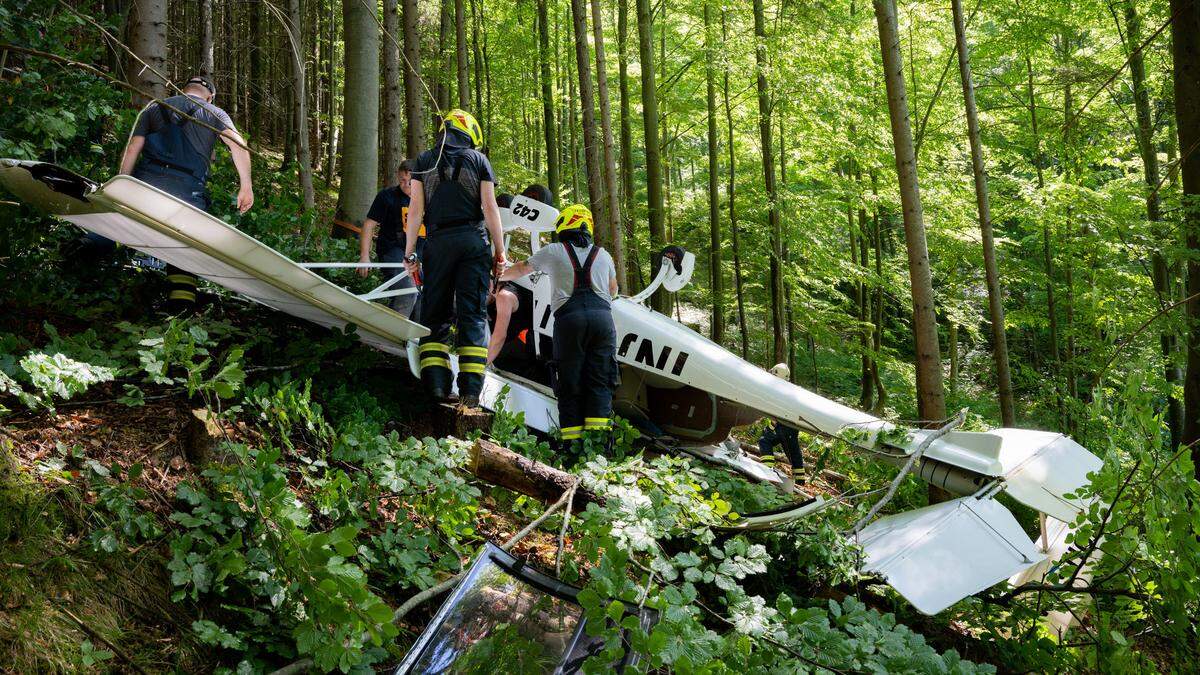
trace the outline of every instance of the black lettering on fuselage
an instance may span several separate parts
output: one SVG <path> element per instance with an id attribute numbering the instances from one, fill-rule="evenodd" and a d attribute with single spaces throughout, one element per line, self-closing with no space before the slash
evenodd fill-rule
<path id="1" fill-rule="evenodd" d="M 637 350 L 632 360 L 637 363 L 665 372 L 670 362 L 670 374 L 678 377 L 682 372 L 689 356 L 687 352 L 680 351 L 676 354 L 672 363 L 672 355 L 676 351 L 670 346 L 664 346 L 661 351 L 656 353 L 655 347 L 649 338 L 643 338 L 631 332 L 624 335 L 618 349 L 618 357 L 629 358 L 631 348 L 637 342 Z"/>

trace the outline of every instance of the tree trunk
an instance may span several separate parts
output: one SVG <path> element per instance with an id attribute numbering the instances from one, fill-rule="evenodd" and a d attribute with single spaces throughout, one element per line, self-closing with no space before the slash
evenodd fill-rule
<path id="1" fill-rule="evenodd" d="M 571 474 L 527 458 L 492 442 L 480 439 L 471 447 L 465 469 L 484 481 L 540 500 L 546 503 L 554 503 L 577 482 L 577 478 Z M 573 511 L 582 511 L 589 503 L 604 504 L 603 499 L 583 486 L 578 485 L 573 504 Z"/>
<path id="2" fill-rule="evenodd" d="M 330 12 L 327 51 L 326 72 L 328 104 L 327 109 L 328 126 L 324 183 L 327 188 L 331 185 L 333 177 L 336 171 L 336 162 L 340 137 L 340 126 L 337 121 L 337 80 L 336 75 L 338 71 L 337 64 L 336 36 L 338 32 L 338 12 Z"/>
<path id="3" fill-rule="evenodd" d="M 538 34 L 539 46 L 538 50 L 541 79 L 543 121 L 549 190 L 558 199 L 561 184 L 559 144 L 555 113 L 554 80 L 550 61 L 549 28 L 547 0 L 537 0 Z"/>
<path id="4" fill-rule="evenodd" d="M 942 371 L 931 276 L 915 158 L 895 15 L 891 0 L 873 0 L 880 38 L 899 186 L 901 198 L 912 295 L 913 326 L 916 356 L 916 376 L 919 417 L 932 423 L 946 418 Z"/>
<path id="5" fill-rule="evenodd" d="M 484 87 L 483 68 L 483 59 L 481 49 L 481 42 L 478 11 L 479 7 L 476 0 L 471 0 L 472 30 L 471 48 L 472 52 L 472 61 L 475 87 L 474 85 L 475 113 L 478 118 L 484 120 L 485 124 L 481 125 L 484 135 L 484 147 L 488 146 L 486 140 L 491 125 L 486 124 L 487 120 L 486 110 L 483 105 L 483 91 Z"/>
<path id="6" fill-rule="evenodd" d="M 738 313 L 741 355 L 743 359 L 748 359 L 748 328 L 746 319 L 740 249 L 740 239 L 735 200 L 736 192 L 736 165 L 734 139 L 734 130 L 731 101 L 729 66 L 726 62 L 723 77 L 723 98 L 726 120 L 728 165 L 728 180 L 727 189 L 734 273 L 735 291 Z M 722 30 L 722 42 L 726 43 L 728 39 L 725 16 L 722 12 L 721 26 Z"/>
<path id="7" fill-rule="evenodd" d="M 249 32 L 251 40 L 248 46 L 249 60 L 247 111 L 249 118 L 249 130 L 251 136 L 256 136 L 263 132 L 263 113 L 266 108 L 262 97 L 263 75 L 262 43 L 261 14 L 261 3 L 253 2 L 246 7 L 249 14 Z"/>
<path id="8" fill-rule="evenodd" d="M 344 114 L 344 136 L 340 187 L 335 219 L 361 226 L 374 196 L 378 171 L 379 44 L 379 30 L 374 13 L 374 5 L 365 4 L 359 0 L 343 0 L 345 56 L 345 76 L 344 99 L 347 103 Z"/>
<path id="9" fill-rule="evenodd" d="M 406 125 L 406 156 L 415 158 L 424 148 L 424 133 L 420 62 L 419 12 L 416 0 L 403 0 L 403 11 L 404 37 L 403 41 L 404 59 L 404 74 Z M 361 2 L 361 0 L 342 0 L 346 2 Z"/>
<path id="10" fill-rule="evenodd" d="M 782 363 L 786 357 L 786 340 L 784 332 L 784 306 L 782 272 L 782 231 L 774 169 L 774 159 L 772 147 L 771 102 L 768 82 L 766 77 L 767 57 L 763 0 L 753 0 L 755 43 L 755 59 L 757 74 L 756 82 L 759 116 L 759 125 L 765 188 L 768 201 L 768 227 L 771 245 L 769 278 L 772 315 L 773 347 L 773 363 Z"/>
<path id="11" fill-rule="evenodd" d="M 610 249 L 614 262 L 619 289 L 627 292 L 627 284 L 619 192 L 616 169 L 616 155 L 614 146 L 604 43 L 604 36 L 600 0 L 591 0 L 594 42 L 596 55 L 597 87 L 597 94 L 601 119 L 601 127 L 606 216 L 608 225 Z"/>
<path id="12" fill-rule="evenodd" d="M 970 66 L 970 54 L 965 32 L 964 18 L 961 0 L 951 0 L 968 133 L 972 156 L 972 164 L 982 242 L 994 358 L 996 368 L 998 396 L 1003 426 L 1010 427 L 1015 425 L 1015 415 L 1004 318 L 1003 293 L 999 278 L 993 236 L 987 180 L 985 169 Z"/>
<path id="13" fill-rule="evenodd" d="M 466 110 L 470 108 L 470 90 L 468 76 L 468 61 L 466 37 L 466 24 L 464 4 L 464 0 L 455 0 L 456 60 L 457 88 L 457 104 L 460 109 Z"/>
<path id="14" fill-rule="evenodd" d="M 435 101 L 439 110 L 448 111 L 451 107 L 451 92 L 450 73 L 455 70 L 455 59 L 447 47 L 449 39 L 450 26 L 452 22 L 453 13 L 452 4 L 454 0 L 440 0 L 438 46 L 435 72 L 437 73 L 435 85 Z"/>
<path id="15" fill-rule="evenodd" d="M 1192 444 L 1192 458 L 1200 478 L 1200 419 L 1200 298 L 1195 297 L 1200 293 L 1200 155 L 1195 153 L 1200 146 L 1200 4 L 1190 0 L 1171 0 L 1170 9 L 1174 19 L 1171 25 L 1176 126 L 1180 150 L 1183 207 L 1182 216 L 1189 256 L 1187 260 L 1187 304 L 1188 326 L 1186 372 L 1184 380 L 1184 421 L 1182 443 Z"/>
<path id="16" fill-rule="evenodd" d="M 878 206 L 875 206 L 872 217 L 872 237 L 873 241 L 875 273 L 877 278 L 874 296 L 873 319 L 874 326 L 873 331 L 872 351 L 875 357 L 872 361 L 872 378 L 876 391 L 874 412 L 881 412 L 886 405 L 888 396 L 879 372 L 879 355 L 882 349 L 884 310 L 882 251 L 882 231 Z M 872 171 L 871 182 L 873 196 L 877 197 L 877 176 Z M 878 199 L 873 200 L 878 205 Z"/>
<path id="17" fill-rule="evenodd" d="M 595 104 L 591 72 L 590 57 L 584 0 L 570 0 L 573 22 L 576 62 L 579 85 L 583 149 L 586 169 L 589 206 L 595 217 L 595 221 L 606 222 L 604 208 L 603 174 L 600 164 L 595 115 Z M 610 243 L 606 241 L 608 232 L 595 232 L 597 241 L 606 245 Z"/>
<path id="18" fill-rule="evenodd" d="M 1145 74 L 1144 56 L 1141 49 L 1141 21 L 1133 0 L 1127 0 L 1125 12 L 1129 62 L 1137 120 L 1137 138 L 1144 169 L 1144 181 L 1147 189 L 1146 202 L 1147 219 L 1153 234 L 1165 247 L 1172 236 L 1162 223 L 1158 185 L 1159 171 L 1157 149 L 1154 139 L 1154 125 Z M 1156 249 L 1152 256 L 1152 282 L 1160 308 L 1164 309 L 1172 302 L 1171 279 L 1167 261 L 1162 249 Z M 1175 336 L 1169 328 L 1160 332 L 1160 348 L 1164 363 L 1164 377 L 1169 389 L 1173 390 L 1181 378 L 1180 370 L 1173 360 Z M 1177 397 L 1172 393 L 1168 396 L 1167 417 L 1172 449 L 1180 443 L 1183 410 Z"/>
<path id="19" fill-rule="evenodd" d="M 395 37 L 400 31 L 398 0 L 383 0 L 383 18 L 384 34 L 381 39 L 383 82 L 382 90 L 381 139 L 383 156 L 381 170 L 384 184 L 391 184 L 402 158 L 401 139 L 401 99 L 400 95 L 401 79 L 399 47 Z"/>
<path id="20" fill-rule="evenodd" d="M 211 79 L 215 69 L 214 65 L 213 14 L 213 0 L 200 0 L 200 21 L 201 25 L 200 48 L 200 74 Z"/>
<path id="21" fill-rule="evenodd" d="M 641 269 L 636 249 L 634 230 L 633 207 L 635 199 L 632 152 L 632 141 L 627 47 L 628 25 L 628 0 L 617 0 L 618 6 L 619 93 L 620 99 L 620 145 L 621 185 L 623 201 L 622 215 L 625 246 L 633 248 L 633 255 L 626 255 L 627 279 L 626 292 L 634 292 L 633 284 L 635 277 L 640 277 Z"/>
<path id="22" fill-rule="evenodd" d="M 165 73 L 167 46 L 168 0 L 134 0 L 130 11 L 128 32 L 131 51 L 135 54 L 128 64 L 127 76 L 131 85 L 154 98 L 163 98 L 166 94 L 166 82 L 160 75 Z M 150 100 L 140 94 L 134 94 L 132 101 L 138 107 L 144 106 Z"/>
<path id="23" fill-rule="evenodd" d="M 706 59 L 705 77 L 706 86 L 709 219 L 710 241 L 710 273 L 712 297 L 711 330 L 711 339 L 720 345 L 724 338 L 724 320 L 725 314 L 723 280 L 721 265 L 721 251 L 722 241 L 720 225 L 719 165 L 716 111 L 715 78 L 716 53 L 712 19 L 712 0 L 704 0 L 705 53 Z"/>
<path id="24" fill-rule="evenodd" d="M 960 368 L 959 357 L 958 332 L 958 323 L 951 322 L 949 327 L 948 336 L 948 345 L 950 364 L 950 371 L 949 375 L 951 391 L 956 391 Z"/>
<path id="25" fill-rule="evenodd" d="M 665 247 L 664 236 L 663 214 L 664 210 L 659 140 L 659 122 L 655 68 L 653 50 L 653 26 L 651 22 L 650 0 L 636 0 L 641 81 L 642 112 L 645 144 L 647 182 L 647 218 L 650 236 L 650 247 L 652 255 Z M 666 292 L 660 290 L 651 295 L 651 307 L 657 311 L 666 312 L 668 308 Z"/>
<path id="26" fill-rule="evenodd" d="M 293 122 L 299 178 L 302 192 L 304 209 L 309 210 L 315 208 L 315 197 L 312 174 L 312 159 L 309 145 L 306 79 L 304 56 L 303 34 L 301 28 L 300 0 L 288 0 L 288 10 L 290 39 L 288 45 L 291 56 L 291 69 L 293 84 Z"/>

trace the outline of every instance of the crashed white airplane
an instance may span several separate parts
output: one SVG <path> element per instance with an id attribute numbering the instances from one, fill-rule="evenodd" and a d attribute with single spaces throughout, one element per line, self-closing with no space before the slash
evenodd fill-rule
<path id="1" fill-rule="evenodd" d="M 994 499 L 1000 491 L 1056 520 L 1071 523 L 1085 504 L 1069 498 L 1103 462 L 1062 434 L 1016 429 L 996 429 L 987 433 L 951 431 L 929 443 L 913 470 L 921 479 L 964 497 L 905 513 L 880 517 L 855 536 L 865 553 L 864 570 L 879 574 L 920 611 L 931 615 L 970 595 L 1030 569 L 1047 559 L 1047 551 L 1027 536 L 1011 513 Z M 622 382 L 614 401 L 615 409 L 650 436 L 762 480 L 781 481 L 777 473 L 744 454 L 729 435 L 732 428 L 766 416 L 807 432 L 840 438 L 889 462 L 904 464 L 933 431 L 907 430 L 784 381 L 747 362 L 690 329 L 643 305 L 654 290 L 679 291 L 690 278 L 695 256 L 686 254 L 665 259 L 651 285 L 637 296 L 617 298 L 613 304 Z M 353 263 L 297 264 L 247 234 L 132 177 L 118 176 L 101 185 L 51 164 L 0 159 L 0 182 L 26 203 L 202 277 L 270 307 L 325 326 L 340 328 L 353 324 L 363 342 L 389 353 L 406 356 L 416 372 L 416 341 L 429 331 L 374 300 L 414 291 L 390 290 L 389 282 L 358 296 L 320 277 L 305 267 L 357 266 Z M 547 382 L 525 371 L 520 377 L 500 361 L 486 375 L 482 404 L 523 412 L 528 426 L 547 433 L 557 427 L 555 400 Z M 507 232 L 525 231 L 535 251 L 552 230 L 557 210 L 519 196 L 502 212 Z M 553 327 L 548 280 L 534 275 L 518 282 L 534 294 L 529 318 L 538 355 L 547 350 Z M 812 513 L 825 505 L 818 499 L 741 523 L 747 529 L 758 529 Z"/>

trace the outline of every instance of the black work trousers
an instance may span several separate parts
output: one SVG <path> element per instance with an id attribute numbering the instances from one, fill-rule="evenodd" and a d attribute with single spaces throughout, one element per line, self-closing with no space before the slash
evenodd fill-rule
<path id="1" fill-rule="evenodd" d="M 564 442 L 581 438 L 584 430 L 607 429 L 611 428 L 612 400 L 619 378 L 616 356 L 616 333 L 610 304 L 589 289 L 577 290 L 568 301 L 555 312 L 553 340 L 555 365 L 557 374 L 555 390 L 558 405 L 560 434 Z"/>
<path id="2" fill-rule="evenodd" d="M 134 171 L 134 177 L 175 197 L 201 210 L 208 212 L 211 204 L 206 186 L 194 176 L 165 167 L 143 162 Z M 172 314 L 190 310 L 195 306 L 198 279 L 190 273 L 168 264 L 165 270 L 169 286 L 167 308 Z"/>
<path id="3" fill-rule="evenodd" d="M 422 291 L 419 309 L 419 322 L 429 328 L 431 334 L 420 340 L 420 357 L 421 379 L 432 392 L 444 395 L 450 392 L 451 374 L 449 359 L 451 323 L 455 326 L 455 351 L 458 357 L 458 388 L 460 396 L 478 396 L 481 392 L 486 361 L 488 336 L 486 306 L 492 261 L 491 250 L 481 223 L 434 230 L 427 236 L 422 257 Z"/>

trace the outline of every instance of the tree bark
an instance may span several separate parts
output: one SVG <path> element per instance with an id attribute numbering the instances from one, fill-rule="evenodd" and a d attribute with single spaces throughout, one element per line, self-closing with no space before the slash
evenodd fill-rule
<path id="1" fill-rule="evenodd" d="M 379 29 L 374 13 L 374 5 L 365 4 L 360 0 L 343 0 L 345 59 L 344 99 L 347 103 L 344 113 L 344 130 L 341 181 L 335 219 L 361 226 L 375 193 L 378 165 L 379 58 L 378 47 Z"/>
<path id="2" fill-rule="evenodd" d="M 592 22 L 596 60 L 597 84 L 597 95 L 601 119 L 601 127 L 606 218 L 608 225 L 610 249 L 614 261 L 619 289 L 627 292 L 627 284 L 619 192 L 616 167 L 616 155 L 614 146 L 604 43 L 604 35 L 600 0 L 591 0 Z"/>
<path id="3" fill-rule="evenodd" d="M 650 236 L 650 247 L 652 255 L 664 247 L 664 209 L 659 138 L 659 121 L 653 43 L 653 26 L 651 21 L 650 0 L 636 0 L 641 84 L 642 113 L 645 144 L 647 183 L 647 218 Z M 666 312 L 668 308 L 666 293 L 660 289 L 651 296 L 651 307 L 657 311 Z"/>
<path id="4" fill-rule="evenodd" d="M 965 32 L 965 26 L 961 0 L 951 0 L 968 135 L 972 157 L 972 166 L 981 234 L 993 347 L 993 353 L 997 378 L 997 391 L 1003 426 L 1010 427 L 1015 425 L 1015 414 L 1003 306 L 1003 292 L 999 278 L 992 227 L 987 179 L 985 168 L 970 65 L 970 54 Z"/>
<path id="5" fill-rule="evenodd" d="M 712 298 L 711 329 L 711 339 L 719 344 L 723 341 L 725 329 L 724 322 L 725 314 L 721 248 L 722 244 L 720 221 L 719 167 L 715 85 L 715 66 L 716 60 L 715 39 L 712 18 L 712 0 L 704 0 L 704 17 L 706 66 L 705 70 L 706 92 L 708 170 L 708 193 L 710 244 L 710 274 Z"/>
<path id="6" fill-rule="evenodd" d="M 628 0 L 618 0 L 618 29 L 620 120 L 620 142 L 621 184 L 623 207 L 621 211 L 624 230 L 623 240 L 626 247 L 635 247 L 633 210 L 635 198 L 632 152 L 632 141 L 628 65 L 627 37 L 628 33 Z M 636 277 L 640 277 L 641 268 L 636 248 L 631 255 L 626 255 L 627 281 L 625 288 L 631 293 L 635 291 L 632 285 Z"/>
<path id="7" fill-rule="evenodd" d="M 403 11 L 404 37 L 403 41 L 406 124 L 406 156 L 415 158 L 424 148 L 424 126 L 421 84 L 419 23 L 419 15 L 417 0 L 403 0 Z M 342 0 L 348 2 L 361 0 Z"/>
<path id="8" fill-rule="evenodd" d="M 468 71 L 469 67 L 466 36 L 466 24 L 464 0 L 455 0 L 455 25 L 456 37 L 455 41 L 456 47 L 457 104 L 459 108 L 466 110 L 470 108 L 470 88 Z"/>
<path id="9" fill-rule="evenodd" d="M 383 20 L 384 34 L 381 39 L 383 82 L 382 91 L 381 129 L 382 161 L 381 172 L 384 184 L 391 184 L 402 158 L 401 139 L 401 79 L 399 46 L 395 38 L 400 31 L 400 24 L 398 0 L 383 0 Z"/>
<path id="10" fill-rule="evenodd" d="M 727 62 L 723 76 L 723 98 L 726 121 L 728 168 L 728 178 L 727 191 L 734 272 L 735 291 L 738 314 L 741 355 L 742 359 L 748 359 L 748 329 L 745 310 L 739 231 L 735 199 L 736 195 L 736 162 L 734 140 L 734 129 L 731 100 L 729 67 Z M 723 44 L 728 41 L 727 27 L 724 13 L 722 13 L 721 24 Z"/>
<path id="11" fill-rule="evenodd" d="M 1160 172 L 1156 145 L 1154 141 L 1154 126 L 1149 95 L 1146 85 L 1144 58 L 1141 48 L 1141 20 L 1133 0 L 1127 0 L 1125 11 L 1127 40 L 1129 52 L 1129 65 L 1136 111 L 1138 147 L 1143 163 L 1146 190 L 1146 212 L 1151 231 L 1164 245 L 1171 239 L 1171 234 L 1162 224 L 1158 184 Z M 1152 282 L 1160 308 L 1164 308 L 1172 302 L 1171 277 L 1167 261 L 1162 249 L 1156 249 L 1152 255 Z M 1172 391 L 1181 379 L 1180 370 L 1173 360 L 1174 355 L 1175 335 L 1169 328 L 1160 332 L 1160 350 L 1163 358 L 1165 382 Z M 1183 413 L 1179 399 L 1173 393 L 1168 396 L 1167 419 L 1172 448 L 1177 447 L 1181 437 Z"/>
<path id="12" fill-rule="evenodd" d="M 309 143 L 306 80 L 303 37 L 301 26 L 300 0 L 288 0 L 288 11 L 290 39 L 287 46 L 292 57 L 290 61 L 293 87 L 293 130 L 295 138 L 297 163 L 304 208 L 307 211 L 315 208 L 315 196 L 312 173 L 312 160 Z"/>
<path id="13" fill-rule="evenodd" d="M 561 177 L 559 144 L 555 113 L 554 79 L 550 60 L 549 27 L 547 0 L 537 0 L 538 40 L 539 63 L 541 79 L 543 122 L 549 189 L 557 200 L 561 184 Z"/>
<path id="14" fill-rule="evenodd" d="M 213 21 L 213 0 L 200 0 L 200 20 L 201 26 L 200 49 L 200 74 L 211 79 L 215 71 L 214 62 Z"/>
<path id="15" fill-rule="evenodd" d="M 480 439 L 471 447 L 465 469 L 486 482 L 550 503 L 556 502 L 565 492 L 578 483 L 578 478 L 574 475 L 525 457 L 487 440 Z M 577 486 L 573 506 L 573 511 L 582 511 L 589 503 L 604 504 L 603 498 L 581 485 Z"/>
<path id="16" fill-rule="evenodd" d="M 452 4 L 454 0 L 440 0 L 438 44 L 436 66 L 434 70 L 437 74 L 435 81 L 435 101 L 439 110 L 448 110 L 452 107 L 450 102 L 452 86 L 450 80 L 450 73 L 455 71 L 455 58 L 447 48 L 453 13 Z"/>
<path id="17" fill-rule="evenodd" d="M 166 56 L 168 47 L 167 38 L 168 8 L 167 0 L 134 0 L 130 11 L 128 32 L 131 50 L 135 56 L 128 62 L 127 76 L 131 85 L 156 98 L 162 98 L 166 93 L 166 82 L 159 74 L 165 74 Z M 133 103 L 140 108 L 150 101 L 139 94 L 133 96 Z"/>
<path id="18" fill-rule="evenodd" d="M 758 101 L 760 138 L 763 161 L 764 183 L 768 201 L 768 228 L 771 246 L 769 276 L 773 340 L 773 363 L 785 362 L 786 347 L 782 268 L 782 231 L 774 166 L 771 117 L 772 103 L 766 72 L 768 65 L 763 0 L 753 0 L 755 42 L 756 84 Z"/>
<path id="19" fill-rule="evenodd" d="M 1187 303 L 1188 326 L 1186 371 L 1184 381 L 1184 419 L 1182 443 L 1193 444 L 1191 452 L 1198 478 L 1200 475 L 1200 417 L 1200 298 L 1195 297 L 1200 293 L 1200 154 L 1196 153 L 1200 145 L 1200 4 L 1192 0 L 1171 0 L 1170 9 L 1174 19 L 1171 25 L 1176 126 L 1179 140 L 1183 207 L 1182 220 L 1186 234 L 1186 245 L 1190 254 L 1187 260 L 1187 295 L 1192 298 Z"/>
<path id="20" fill-rule="evenodd" d="M 911 286 L 913 322 L 916 358 L 916 377 L 918 400 L 918 413 L 922 420 L 933 422 L 945 419 L 943 379 L 931 276 L 906 92 L 895 13 L 890 0 L 873 0 L 880 38 L 896 164 L 901 198 Z"/>
<path id="21" fill-rule="evenodd" d="M 607 222 L 604 211 L 603 173 L 600 164 L 595 115 L 595 104 L 591 72 L 586 13 L 583 0 L 571 0 L 571 9 L 573 21 L 576 62 L 579 85 L 583 148 L 587 177 L 587 184 L 590 208 L 596 221 Z M 602 234 L 599 230 L 595 233 L 598 242 L 607 244 L 607 230 Z"/>

